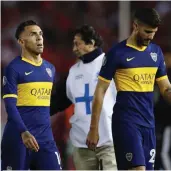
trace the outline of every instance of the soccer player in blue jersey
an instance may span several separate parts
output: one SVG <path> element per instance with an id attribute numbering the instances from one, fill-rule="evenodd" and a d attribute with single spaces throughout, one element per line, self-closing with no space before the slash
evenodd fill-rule
<path id="1" fill-rule="evenodd" d="M 43 52 L 43 33 L 40 27 L 34 21 L 30 20 L 20 24 L 16 31 L 16 38 L 21 47 L 21 55 L 12 60 L 5 70 L 5 74 L 3 78 L 3 98 L 8 116 L 8 120 L 4 130 L 1 146 L 1 169 L 4 170 L 10 169 L 15 170 L 26 170 L 30 169 L 39 170 L 61 170 L 59 154 L 52 133 L 49 110 L 51 93 L 53 83 L 55 75 L 55 69 L 52 64 L 42 59 L 41 55 Z"/>
<path id="2" fill-rule="evenodd" d="M 99 78 L 93 101 L 91 127 L 87 139 L 87 144 L 90 149 L 95 149 L 99 137 L 98 132 L 98 126 L 100 113 L 102 106 L 105 93 L 109 85 L 110 81 L 114 78 L 117 90 L 117 96 L 112 118 L 112 131 L 114 143 L 117 165 L 119 170 L 125 170 L 129 169 L 140 170 L 153 170 L 155 158 L 156 139 L 155 138 L 155 127 L 153 111 L 153 92 L 155 80 L 158 85 L 161 93 L 166 100 L 171 104 L 171 85 L 168 79 L 166 71 L 164 59 L 162 51 L 158 45 L 150 43 L 158 29 L 160 22 L 160 18 L 158 14 L 154 9 L 148 8 L 141 8 L 136 11 L 134 15 L 133 26 L 133 33 L 125 40 L 112 47 L 106 55 L 106 60 L 100 71 Z"/>

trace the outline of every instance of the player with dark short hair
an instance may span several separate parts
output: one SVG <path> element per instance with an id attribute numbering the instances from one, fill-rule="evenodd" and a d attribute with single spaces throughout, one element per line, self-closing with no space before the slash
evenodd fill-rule
<path id="1" fill-rule="evenodd" d="M 94 149 L 97 144 L 99 135 L 98 131 L 99 119 L 105 93 L 108 88 L 110 81 L 114 78 L 117 90 L 117 95 L 112 118 L 112 132 L 118 170 L 126 170 L 130 169 L 139 170 L 153 170 L 155 159 L 156 150 L 155 121 L 153 111 L 153 99 L 154 83 L 156 82 L 159 87 L 161 93 L 166 100 L 171 104 L 171 85 L 167 76 L 163 53 L 161 49 L 158 45 L 151 43 L 157 31 L 161 21 L 157 11 L 151 8 L 140 8 L 134 13 L 133 26 L 133 33 L 125 40 L 112 47 L 106 55 L 106 62 L 101 69 L 97 86 L 95 92 L 92 109 L 92 117 L 90 130 L 87 139 L 87 144 L 90 149 Z"/>
<path id="2" fill-rule="evenodd" d="M 6 68 L 3 80 L 3 97 L 8 117 L 7 123 L 4 130 L 1 146 L 1 169 L 6 170 L 10 169 L 15 170 L 26 170 L 30 169 L 39 170 L 61 170 L 59 153 L 57 149 L 56 144 L 53 137 L 50 120 L 50 104 L 51 92 L 55 76 L 55 67 L 50 63 L 41 58 L 44 46 L 43 43 L 43 32 L 36 22 L 30 20 L 20 24 L 17 29 L 15 36 L 21 47 L 21 55 L 12 60 Z"/>

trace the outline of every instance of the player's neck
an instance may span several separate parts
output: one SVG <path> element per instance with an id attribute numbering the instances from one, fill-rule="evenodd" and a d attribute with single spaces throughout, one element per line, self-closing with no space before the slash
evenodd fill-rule
<path id="1" fill-rule="evenodd" d="M 141 49 L 145 47 L 143 46 L 138 44 L 137 41 L 137 40 L 136 36 L 133 32 L 127 40 L 127 44 L 128 44 Z"/>
<path id="2" fill-rule="evenodd" d="M 29 51 L 22 51 L 22 52 L 21 56 L 37 64 L 40 63 L 41 59 L 41 55 L 40 54 L 38 55 L 33 54 L 28 52 Z"/>

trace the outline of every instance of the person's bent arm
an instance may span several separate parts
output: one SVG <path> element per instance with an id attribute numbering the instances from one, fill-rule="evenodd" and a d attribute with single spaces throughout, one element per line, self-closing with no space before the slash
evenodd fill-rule
<path id="1" fill-rule="evenodd" d="M 158 87 L 159 85 L 160 92 L 165 100 L 171 105 L 171 85 L 168 79 L 169 78 L 164 78 L 166 79 L 163 79 L 159 81 L 157 81 Z"/>
<path id="2" fill-rule="evenodd" d="M 166 65 L 164 60 L 164 56 L 160 48 L 159 49 L 159 54 L 161 58 L 161 61 L 159 65 L 158 70 L 156 74 L 156 80 L 160 90 L 160 92 L 164 99 L 170 104 L 171 104 L 171 85 L 167 75 Z"/>

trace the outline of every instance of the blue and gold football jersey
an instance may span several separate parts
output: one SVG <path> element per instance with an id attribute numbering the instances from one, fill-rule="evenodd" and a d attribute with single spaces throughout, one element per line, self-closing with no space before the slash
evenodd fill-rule
<path id="1" fill-rule="evenodd" d="M 99 75 L 99 79 L 109 82 L 113 78 L 114 78 L 116 86 L 118 92 L 116 102 L 114 109 L 114 113 L 113 118 L 118 121 L 127 121 L 141 125 L 149 127 L 154 127 L 153 103 L 153 99 L 154 83 L 167 77 L 166 73 L 166 69 L 163 55 L 160 47 L 156 45 L 151 43 L 146 47 L 140 49 L 131 45 L 127 44 L 125 40 L 112 48 L 106 55 L 106 59 L 102 67 Z"/>
<path id="2" fill-rule="evenodd" d="M 3 99 L 10 98 L 17 98 L 17 103 L 16 105 L 22 119 L 28 130 L 34 135 L 38 142 L 42 142 L 50 140 L 54 140 L 53 139 L 50 123 L 50 104 L 51 92 L 54 79 L 55 75 L 55 69 L 53 65 L 46 61 L 42 59 L 40 63 L 36 64 L 23 57 L 18 56 L 6 67 L 3 83 L 4 84 L 3 89 L 3 94 L 4 92 Z M 8 117 L 7 127 L 14 131 L 15 129 L 15 123 Z"/>

